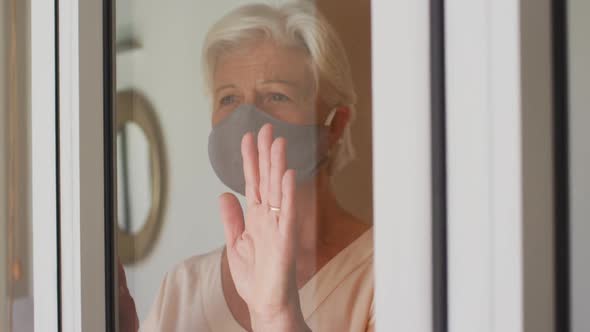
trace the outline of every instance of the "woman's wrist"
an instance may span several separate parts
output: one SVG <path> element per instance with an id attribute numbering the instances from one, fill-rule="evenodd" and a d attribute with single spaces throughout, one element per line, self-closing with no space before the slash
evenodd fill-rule
<path id="1" fill-rule="evenodd" d="M 306 324 L 298 302 L 297 302 L 287 306 L 287 307 L 272 314 L 251 312 L 251 319 L 252 327 L 254 332 L 274 332 L 278 331 L 283 332 L 311 332 L 311 329 Z"/>

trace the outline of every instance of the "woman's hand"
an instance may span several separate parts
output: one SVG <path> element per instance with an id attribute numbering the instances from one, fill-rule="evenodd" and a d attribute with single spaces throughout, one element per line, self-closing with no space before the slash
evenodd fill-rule
<path id="1" fill-rule="evenodd" d="M 117 261 L 118 271 L 118 282 L 119 286 L 118 293 L 119 322 L 119 331 L 124 332 L 136 332 L 139 328 L 139 323 L 135 303 L 128 289 L 127 285 L 125 272 L 123 266 L 119 260 Z"/>
<path id="2" fill-rule="evenodd" d="M 301 311 L 295 276 L 295 248 L 296 244 L 295 219 L 295 171 L 286 169 L 286 142 L 284 138 L 278 138 L 273 141 L 272 128 L 271 124 L 267 124 L 259 131 L 257 147 L 253 134 L 249 133 L 243 137 L 241 146 L 245 179 L 245 190 L 247 205 L 245 218 L 237 198 L 228 192 L 220 197 L 221 216 L 224 224 L 227 256 L 231 275 L 238 293 L 248 305 L 254 331 L 307 331 Z"/>

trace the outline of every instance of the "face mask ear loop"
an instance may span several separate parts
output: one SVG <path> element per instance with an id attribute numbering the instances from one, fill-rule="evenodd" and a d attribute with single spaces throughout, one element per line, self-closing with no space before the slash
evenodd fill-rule
<path id="1" fill-rule="evenodd" d="M 332 170 L 331 172 L 333 161 L 334 147 L 330 147 L 328 150 L 328 154 L 327 159 L 328 157 L 327 165 L 328 173 L 331 175 Z M 324 123 L 325 128 L 326 127 L 330 127 L 338 109 L 338 107 L 336 107 L 331 110 Z M 339 139 L 338 144 L 340 144 L 342 140 L 343 139 Z M 330 175 L 330 182 L 332 179 L 332 175 L 331 177 Z"/>
<path id="2" fill-rule="evenodd" d="M 331 126 L 331 121 L 332 123 L 333 119 L 335 116 L 338 109 L 339 108 L 333 108 L 327 117 L 324 123 L 324 126 L 328 127 Z"/>

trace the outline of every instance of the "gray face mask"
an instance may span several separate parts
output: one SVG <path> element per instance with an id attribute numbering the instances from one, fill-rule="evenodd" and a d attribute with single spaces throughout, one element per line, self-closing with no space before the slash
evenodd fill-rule
<path id="1" fill-rule="evenodd" d="M 275 118 L 265 112 L 258 109 L 255 105 L 245 104 L 239 106 L 229 115 L 213 128 L 209 136 L 208 151 L 210 162 L 215 172 L 221 181 L 231 189 L 243 195 L 245 191 L 245 184 L 241 151 L 241 142 L 244 135 L 249 132 L 255 133 L 255 138 L 259 130 L 265 124 L 270 122 L 273 126 L 273 138 L 284 137 L 287 142 L 287 149 L 286 153 L 287 167 L 296 171 L 296 181 L 300 183 L 313 178 L 322 164 L 328 161 L 329 143 L 329 125 L 335 113 L 335 109 L 331 112 L 323 126 L 319 125 L 295 125 Z"/>

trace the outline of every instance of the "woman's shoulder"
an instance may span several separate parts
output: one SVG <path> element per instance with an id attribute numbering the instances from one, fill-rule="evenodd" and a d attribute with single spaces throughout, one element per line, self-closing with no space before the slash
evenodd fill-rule
<path id="1" fill-rule="evenodd" d="M 219 271 L 223 247 L 220 247 L 205 253 L 192 256 L 176 264 L 166 275 L 166 279 L 180 285 L 191 284 L 197 281 L 203 282 L 211 278 Z"/>
<path id="2" fill-rule="evenodd" d="M 218 281 L 222 247 L 209 252 L 190 257 L 178 263 L 166 273 L 150 310 L 147 316 L 141 325 L 141 331 L 181 331 L 188 330 L 187 326 L 195 326 L 204 327 L 204 311 L 202 299 L 207 297 L 206 293 L 215 287 L 215 282 Z M 195 330 L 204 330 L 198 328 Z"/>

